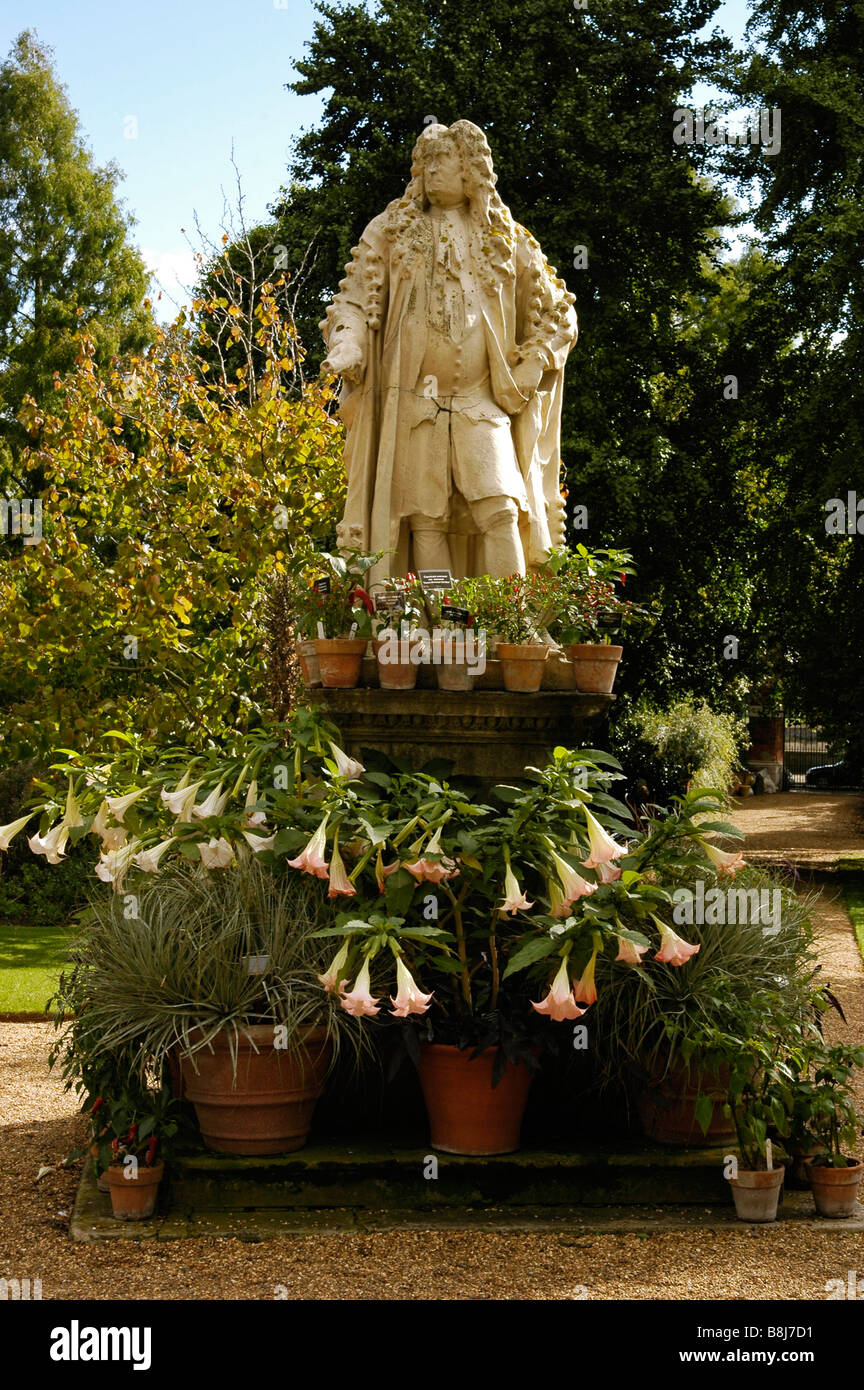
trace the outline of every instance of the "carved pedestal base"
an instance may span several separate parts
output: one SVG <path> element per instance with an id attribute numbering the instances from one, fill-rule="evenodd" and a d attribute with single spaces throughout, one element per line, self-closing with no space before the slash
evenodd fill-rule
<path id="1" fill-rule="evenodd" d="M 512 694 L 502 691 L 477 691 L 459 694 L 428 690 L 402 692 L 359 688 L 347 690 L 311 690 L 307 697 L 323 704 L 343 735 L 344 746 L 353 756 L 362 757 L 362 749 L 374 749 L 405 761 L 416 771 L 432 760 L 446 759 L 452 763 L 454 773 L 480 778 L 486 786 L 523 776 L 527 766 L 545 766 L 557 744 L 572 748 L 595 745 L 600 725 L 615 696 L 544 691 L 534 694 Z"/>

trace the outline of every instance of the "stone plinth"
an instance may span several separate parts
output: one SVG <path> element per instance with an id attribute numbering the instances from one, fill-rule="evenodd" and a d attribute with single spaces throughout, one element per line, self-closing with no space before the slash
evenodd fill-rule
<path id="1" fill-rule="evenodd" d="M 487 785 L 523 776 L 527 766 L 545 766 L 557 744 L 572 748 L 596 745 L 597 729 L 616 697 L 573 692 L 543 691 L 533 694 L 513 694 L 503 691 L 477 691 L 462 693 L 420 689 L 402 692 L 360 688 L 345 690 L 310 689 L 307 698 L 325 706 L 334 723 L 341 729 L 346 750 L 358 757 L 366 747 L 403 760 L 416 771 L 432 760 L 446 759 L 452 763 L 454 773 L 480 778 Z"/>

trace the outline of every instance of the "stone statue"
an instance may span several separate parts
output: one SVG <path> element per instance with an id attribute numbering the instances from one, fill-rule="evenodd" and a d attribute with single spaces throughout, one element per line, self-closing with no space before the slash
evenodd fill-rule
<path id="1" fill-rule="evenodd" d="M 338 533 L 340 546 L 388 552 L 372 579 L 426 569 L 449 569 L 455 575 L 509 575 L 542 563 L 551 546 L 563 543 L 564 505 L 560 493 L 560 427 L 564 364 L 577 335 L 574 299 L 529 232 L 516 223 L 496 192 L 490 149 L 482 130 L 464 119 L 449 127 L 431 123 L 416 142 L 407 192 L 367 225 L 321 328 L 329 351 L 321 370 L 342 376 L 341 412 L 346 428 L 347 502 Z"/>

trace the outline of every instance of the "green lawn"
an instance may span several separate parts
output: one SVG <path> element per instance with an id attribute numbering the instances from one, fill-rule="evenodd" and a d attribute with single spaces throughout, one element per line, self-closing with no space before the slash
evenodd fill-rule
<path id="1" fill-rule="evenodd" d="M 859 948 L 864 960 L 864 882 L 860 878 L 857 882 L 845 884 L 843 889 L 846 906 L 851 918 Z"/>
<path id="2" fill-rule="evenodd" d="M 54 993 L 60 973 L 67 961 L 73 937 L 72 928 L 56 926 L 29 926 L 0 924 L 0 1013 L 44 1013 L 47 1000 Z"/>

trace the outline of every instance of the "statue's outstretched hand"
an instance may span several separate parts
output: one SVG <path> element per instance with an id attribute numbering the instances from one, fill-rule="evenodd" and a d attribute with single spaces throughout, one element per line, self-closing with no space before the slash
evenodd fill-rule
<path id="1" fill-rule="evenodd" d="M 362 379 L 364 368 L 364 356 L 362 346 L 353 339 L 342 336 L 334 343 L 321 365 L 321 375 L 328 373 L 339 375 L 356 382 Z"/>

